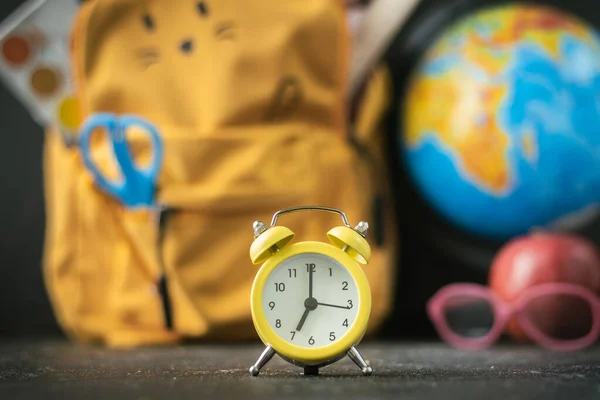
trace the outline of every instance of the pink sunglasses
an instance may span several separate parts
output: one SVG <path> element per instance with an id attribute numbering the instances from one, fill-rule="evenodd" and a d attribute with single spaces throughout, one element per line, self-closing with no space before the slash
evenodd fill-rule
<path id="1" fill-rule="evenodd" d="M 488 287 L 476 284 L 458 283 L 442 287 L 427 303 L 427 312 L 441 338 L 452 346 L 465 349 L 482 349 L 490 346 L 499 339 L 509 321 L 513 317 L 517 319 L 524 332 L 534 341 L 550 350 L 578 350 L 593 344 L 600 334 L 600 301 L 594 293 L 582 286 L 563 283 L 551 283 L 534 286 L 526 290 L 512 303 L 508 304 L 498 298 Z"/>

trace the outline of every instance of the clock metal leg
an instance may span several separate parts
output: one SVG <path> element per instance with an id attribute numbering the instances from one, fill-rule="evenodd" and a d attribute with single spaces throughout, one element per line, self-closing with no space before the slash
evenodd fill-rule
<path id="1" fill-rule="evenodd" d="M 350 359 L 360 368 L 361 368 L 362 373 L 367 376 L 372 374 L 372 367 L 367 364 L 365 360 L 356 348 L 356 347 L 353 346 L 347 353 Z"/>
<path id="2" fill-rule="evenodd" d="M 276 353 L 274 349 L 269 345 L 268 345 L 257 360 L 255 364 L 249 368 L 249 372 L 250 372 L 252 376 L 257 376 L 264 365 L 266 365 Z"/>

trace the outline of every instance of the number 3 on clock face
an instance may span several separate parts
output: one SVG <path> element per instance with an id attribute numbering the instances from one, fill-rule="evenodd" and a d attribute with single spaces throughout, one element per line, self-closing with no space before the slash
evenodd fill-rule
<path id="1" fill-rule="evenodd" d="M 296 346 L 307 348 L 318 348 L 339 340 L 346 334 L 355 321 L 359 307 L 360 301 L 355 280 L 346 268 L 334 259 L 321 254 L 305 253 L 288 258 L 279 264 L 268 277 L 262 297 L 262 304 L 267 322 L 281 339 Z"/>

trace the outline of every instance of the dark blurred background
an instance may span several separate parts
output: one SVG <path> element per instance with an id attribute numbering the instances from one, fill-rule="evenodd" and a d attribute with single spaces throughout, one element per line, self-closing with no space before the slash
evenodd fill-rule
<path id="1" fill-rule="evenodd" d="M 42 172 L 43 130 L 31 117 L 4 85 L 0 85 L 0 105 L 2 120 L 0 143 L 0 185 L 3 195 L 0 210 L 0 336 L 32 334 L 59 334 L 43 285 L 41 263 L 44 228 L 44 208 Z M 396 149 L 397 115 L 389 115 L 390 167 L 393 173 L 395 194 L 398 201 L 401 256 L 395 309 L 385 329 L 385 336 L 398 337 L 411 337 L 434 334 L 424 310 L 425 301 L 442 285 L 455 281 L 486 282 L 490 263 L 501 242 L 481 239 L 461 232 L 444 222 L 421 199 L 407 178 Z M 426 0 L 421 3 L 412 19 L 398 34 L 385 58 L 393 74 L 396 102 L 393 109 L 397 109 L 407 82 L 407 77 L 429 44 L 438 37 L 444 28 L 478 7 L 503 2 L 491 0 Z M 584 18 L 595 26 L 600 26 L 600 15 L 596 1 L 547 0 L 534 2 L 552 4 Z M 23 0 L 5 0 L 0 3 L 0 20 L 8 16 Z M 600 225 L 596 223 L 584 228 L 581 233 L 600 244 Z"/>
<path id="2" fill-rule="evenodd" d="M 44 230 L 44 210 L 42 170 L 43 130 L 4 85 L 0 85 L 0 104 L 2 124 L 0 139 L 0 187 L 2 191 L 2 199 L 0 207 L 0 335 L 13 335 L 58 332 L 43 283 L 41 265 Z M 4 19 L 24 1 L 20 0 L 5 0 L 0 3 L 0 20 Z"/>

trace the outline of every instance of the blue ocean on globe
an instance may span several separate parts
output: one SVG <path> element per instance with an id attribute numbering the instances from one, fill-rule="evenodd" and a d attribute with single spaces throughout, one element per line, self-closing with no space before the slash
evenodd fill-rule
<path id="1" fill-rule="evenodd" d="M 524 233 L 534 227 L 543 227 L 575 213 L 596 211 L 600 203 L 600 40 L 596 33 L 580 21 L 551 9 L 532 6 L 506 6 L 475 14 L 453 27 L 432 47 L 419 66 L 408 92 L 404 110 L 403 133 L 400 143 L 407 170 L 419 192 L 434 209 L 455 225 L 477 235 L 503 239 Z"/>

